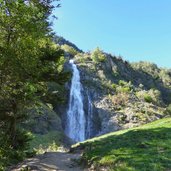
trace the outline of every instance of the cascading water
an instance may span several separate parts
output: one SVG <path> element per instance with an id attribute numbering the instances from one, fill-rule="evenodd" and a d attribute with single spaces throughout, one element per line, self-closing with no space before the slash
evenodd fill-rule
<path id="1" fill-rule="evenodd" d="M 87 122 L 86 137 L 86 138 L 90 138 L 92 133 L 92 126 L 93 112 L 93 107 L 91 99 L 89 94 L 87 90 L 88 103 L 88 107 Z"/>
<path id="2" fill-rule="evenodd" d="M 67 121 L 65 131 L 68 136 L 72 139 L 77 142 L 85 140 L 85 126 L 86 122 L 83 107 L 83 103 L 81 91 L 82 90 L 82 86 L 80 82 L 80 75 L 76 65 L 75 65 L 73 60 L 70 60 L 70 63 L 72 67 L 73 73 L 73 75 L 71 83 L 70 97 L 69 104 L 69 108 L 67 112 Z"/>

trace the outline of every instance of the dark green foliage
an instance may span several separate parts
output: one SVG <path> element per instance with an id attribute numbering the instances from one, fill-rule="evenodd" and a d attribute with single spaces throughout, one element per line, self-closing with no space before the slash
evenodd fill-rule
<path id="1" fill-rule="evenodd" d="M 12 163 L 16 164 L 19 160 L 21 160 L 31 153 L 26 153 L 26 151 L 28 147 L 28 143 L 31 139 L 31 136 L 25 131 L 20 128 L 17 128 L 15 131 L 15 145 L 14 143 L 12 147 L 11 144 L 11 138 L 10 134 L 5 134 L 2 132 L 0 132 L 1 137 L 0 138 L 0 170 L 5 168 L 5 166 L 10 165 Z"/>
<path id="2" fill-rule="evenodd" d="M 126 84 L 128 83 L 123 80 L 119 80 L 119 85 L 122 86 L 128 85 Z"/>
<path id="3" fill-rule="evenodd" d="M 113 83 L 112 86 L 111 84 L 112 89 L 116 90 L 117 86 L 117 85 Z"/>
<path id="4" fill-rule="evenodd" d="M 34 104 L 41 99 L 49 103 L 52 101 L 48 97 L 50 92 L 48 89 L 47 82 L 57 82 L 58 86 L 58 89 L 62 89 L 62 87 L 69 76 L 69 74 L 63 72 L 63 65 L 65 61 L 63 55 L 64 52 L 52 41 L 52 37 L 50 25 L 48 19 L 54 7 L 52 4 L 52 0 L 23 1 L 19 0 L 12 1 L 0 1 L 0 75 L 0 135 L 1 139 L 0 158 L 5 159 L 7 163 L 13 159 L 21 159 L 25 154 L 25 148 L 29 139 L 29 137 L 25 131 L 21 131 L 20 124 L 30 116 L 26 115 L 24 111 L 30 103 Z M 57 101 L 63 101 L 63 98 L 60 98 L 61 94 L 57 94 Z M 15 156 L 21 156 L 19 157 L 13 157 Z"/>
<path id="5" fill-rule="evenodd" d="M 52 131 L 48 132 L 49 133 L 43 135 L 39 134 L 33 134 L 33 140 L 28 143 L 30 143 L 30 147 L 29 151 L 33 152 L 33 148 L 39 155 L 39 153 L 43 153 L 47 151 L 53 151 L 57 150 L 60 145 L 62 140 L 63 140 L 64 136 L 61 132 L 53 131 L 55 132 Z"/>
<path id="6" fill-rule="evenodd" d="M 153 100 L 151 96 L 147 94 L 144 95 L 144 100 L 149 103 L 153 102 Z"/>

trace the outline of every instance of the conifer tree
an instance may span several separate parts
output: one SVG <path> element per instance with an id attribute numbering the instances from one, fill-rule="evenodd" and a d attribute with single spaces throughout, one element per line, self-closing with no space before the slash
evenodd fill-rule
<path id="1" fill-rule="evenodd" d="M 49 99 L 45 97 L 48 93 L 47 88 L 47 81 L 54 81 L 61 85 L 63 85 L 69 75 L 63 73 L 63 66 L 64 62 L 63 51 L 56 45 L 52 41 L 53 36 L 51 28 L 51 23 L 49 22 L 49 18 L 55 6 L 52 5 L 52 0 L 0 0 L 0 72 L 0 137 L 1 135 L 0 144 L 0 154 L 2 147 L 7 148 L 11 148 L 14 150 L 18 150 L 24 148 L 28 139 L 26 135 L 18 126 L 23 120 L 27 119 L 27 117 L 23 111 L 27 104 L 42 99 Z"/>

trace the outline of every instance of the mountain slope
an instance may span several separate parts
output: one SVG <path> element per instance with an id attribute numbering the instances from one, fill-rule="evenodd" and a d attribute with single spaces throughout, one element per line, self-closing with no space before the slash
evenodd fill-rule
<path id="1" fill-rule="evenodd" d="M 97 48 L 90 53 L 79 53 L 73 57 L 78 68 L 80 72 L 80 76 L 83 87 L 83 94 L 84 108 L 87 121 L 90 113 L 91 117 L 91 135 L 86 138 L 90 138 L 100 134 L 104 134 L 110 132 L 133 127 L 148 123 L 166 116 L 166 108 L 169 103 L 171 103 L 171 80 L 170 71 L 159 68 L 154 64 L 146 63 L 147 62 L 142 63 L 132 64 L 124 60 L 120 57 L 113 56 L 109 54 L 105 53 Z"/>
<path id="2" fill-rule="evenodd" d="M 82 143 L 78 144 L 73 147 L 72 151 L 75 151 L 79 149 L 83 150 L 82 162 L 86 164 L 95 168 L 95 170 L 104 168 L 108 170 L 123 171 L 151 171 L 153 170 L 158 171 L 165 170 L 170 170 L 171 168 L 171 118 L 165 118 L 145 125 L 140 127 L 121 131 L 111 133 L 98 137 L 89 140 Z"/>

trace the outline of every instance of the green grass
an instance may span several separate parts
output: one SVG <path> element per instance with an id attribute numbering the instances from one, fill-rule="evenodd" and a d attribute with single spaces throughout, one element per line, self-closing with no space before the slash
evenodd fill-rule
<path id="1" fill-rule="evenodd" d="M 33 139 L 29 142 L 30 148 L 29 146 L 29 151 L 33 151 L 33 150 L 38 154 L 43 154 L 45 152 L 53 151 L 57 151 L 59 146 L 60 146 L 64 135 L 60 132 L 54 131 L 52 131 L 44 135 L 33 134 Z"/>
<path id="2" fill-rule="evenodd" d="M 92 165 L 93 164 L 98 171 L 98 168 L 103 167 L 107 168 L 107 170 L 120 171 L 167 171 L 171 170 L 171 118 L 165 118 L 145 125 L 140 127 L 111 133 L 95 138 L 73 146 L 73 150 L 79 148 L 83 149 L 83 154 L 82 161 L 88 165 Z"/>

